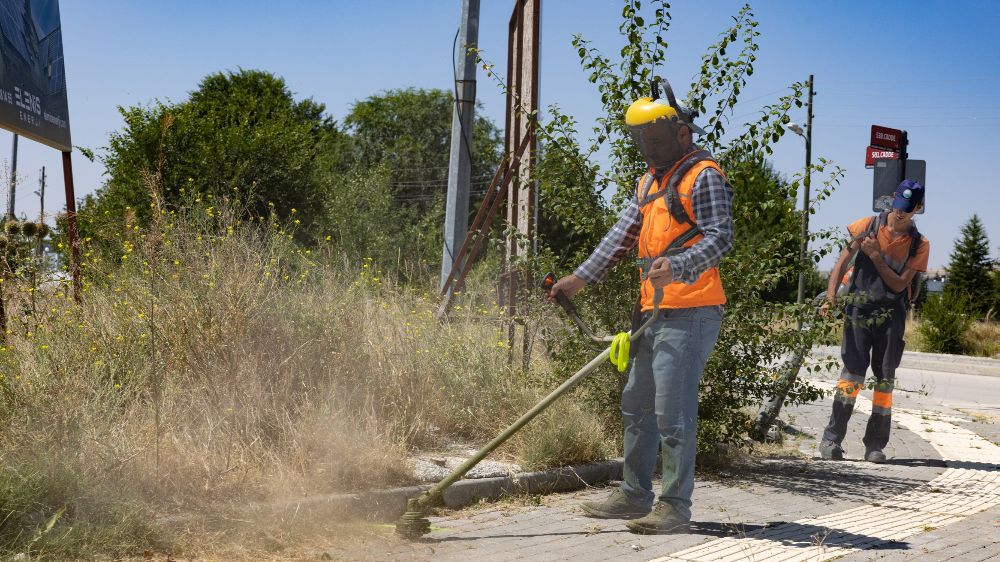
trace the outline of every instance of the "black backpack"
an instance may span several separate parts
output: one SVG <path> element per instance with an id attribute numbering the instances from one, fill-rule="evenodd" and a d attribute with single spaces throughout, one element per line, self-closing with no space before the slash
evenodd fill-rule
<path id="1" fill-rule="evenodd" d="M 870 236 L 877 236 L 878 228 L 888 225 L 888 212 L 884 212 L 872 217 L 865 231 L 851 240 L 858 240 Z M 922 242 L 922 236 L 915 225 L 911 225 L 910 233 L 911 241 L 907 256 L 900 267 L 899 274 L 905 269 L 907 264 L 916 254 Z M 904 302 L 907 306 L 918 299 L 922 284 L 922 273 L 917 272 L 914 276 L 908 289 L 903 296 Z M 851 263 L 855 269 L 847 286 L 848 291 L 853 287 L 857 272 L 856 264 Z M 852 257 L 852 262 L 858 257 L 860 250 Z"/>

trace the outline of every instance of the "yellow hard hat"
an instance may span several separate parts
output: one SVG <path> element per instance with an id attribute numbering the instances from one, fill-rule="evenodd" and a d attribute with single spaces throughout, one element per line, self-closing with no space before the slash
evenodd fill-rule
<path id="1" fill-rule="evenodd" d="M 693 123 L 693 119 L 697 117 L 697 112 L 682 106 L 677 102 L 668 80 L 664 79 L 655 79 L 651 82 L 652 96 L 639 98 L 629 106 L 625 116 L 626 125 L 631 128 L 644 126 L 665 118 L 669 121 L 686 125 L 694 134 L 705 135 L 705 131 Z M 665 98 L 660 97 L 661 87 Z"/>
<path id="2" fill-rule="evenodd" d="M 654 100 L 650 97 L 643 97 L 638 99 L 630 105 L 625 114 L 625 121 L 627 126 L 639 126 L 651 123 L 662 118 L 672 121 L 677 121 L 679 120 L 677 111 L 669 105 L 658 100 Z"/>

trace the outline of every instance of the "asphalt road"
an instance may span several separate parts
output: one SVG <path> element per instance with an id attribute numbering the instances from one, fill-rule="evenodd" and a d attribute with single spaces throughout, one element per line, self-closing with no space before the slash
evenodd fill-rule
<path id="1" fill-rule="evenodd" d="M 896 374 L 896 392 L 907 392 L 918 391 L 926 394 L 926 399 L 951 408 L 978 412 L 987 416 L 1000 418 L 1000 378 L 993 376 L 966 374 L 907 368 L 898 368 Z"/>

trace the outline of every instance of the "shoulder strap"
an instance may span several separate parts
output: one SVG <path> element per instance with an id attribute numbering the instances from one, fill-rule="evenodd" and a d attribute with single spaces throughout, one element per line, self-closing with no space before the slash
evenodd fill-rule
<path id="1" fill-rule="evenodd" d="M 667 208 L 671 215 L 678 221 L 689 225 L 694 229 L 698 229 L 693 235 L 700 231 L 695 222 L 689 215 L 681 202 L 677 186 L 682 179 L 698 164 L 705 161 L 715 162 L 708 150 L 700 149 L 687 154 L 673 170 L 665 180 L 667 185 L 651 196 L 641 198 L 639 204 L 641 208 L 660 197 L 666 197 Z"/>
<path id="2" fill-rule="evenodd" d="M 879 226 L 880 219 L 880 215 L 874 215 L 870 220 L 868 224 L 864 230 L 859 234 L 850 238 L 851 242 L 856 241 L 869 236 L 877 235 L 877 231 Z"/>
<path id="3" fill-rule="evenodd" d="M 911 240 L 909 250 L 907 255 L 903 262 L 900 272 L 904 270 L 909 260 L 914 257 L 919 249 L 922 240 L 922 236 L 915 226 L 911 226 L 910 234 Z"/>
<path id="4" fill-rule="evenodd" d="M 877 219 L 878 227 L 871 233 L 877 236 L 877 228 L 881 228 L 887 226 L 888 220 L 888 213 L 883 211 L 877 215 Z"/>
<path id="5" fill-rule="evenodd" d="M 669 209 L 671 214 L 681 222 L 688 224 L 700 234 L 701 230 L 693 219 L 688 214 L 681 200 L 679 192 L 678 185 L 684 177 L 688 175 L 695 167 L 705 162 L 716 163 L 709 152 L 704 150 L 700 150 L 691 158 L 686 161 L 668 181 L 669 197 Z"/>
<path id="6" fill-rule="evenodd" d="M 918 230 L 915 225 L 912 225 L 910 230 L 911 242 L 909 251 L 908 258 L 915 256 L 921 244 L 922 240 L 922 235 Z"/>
<path id="7" fill-rule="evenodd" d="M 640 208 L 644 205 L 644 199 L 646 199 L 655 179 L 653 174 L 646 172 L 640 179 L 637 186 L 637 197 Z"/>

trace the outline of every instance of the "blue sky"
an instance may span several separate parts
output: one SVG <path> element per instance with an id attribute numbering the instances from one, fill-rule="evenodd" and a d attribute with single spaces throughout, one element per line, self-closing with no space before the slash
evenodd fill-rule
<path id="1" fill-rule="evenodd" d="M 977 212 L 992 237 L 992 256 L 1000 254 L 1000 209 L 995 194 L 995 166 L 1000 150 L 1000 61 L 993 50 L 1000 25 L 1000 3 L 984 1 L 941 2 L 885 1 L 798 2 L 775 0 L 752 2 L 761 30 L 758 67 L 735 113 L 739 122 L 778 96 L 786 85 L 815 74 L 814 155 L 831 159 L 848 170 L 842 186 L 812 219 L 815 227 L 843 225 L 869 213 L 872 176 L 862 163 L 871 123 L 909 130 L 911 157 L 927 160 L 928 210 L 917 222 L 932 244 L 930 267 L 945 266 L 961 225 Z M 61 8 L 73 144 L 99 149 L 122 123 L 115 107 L 149 103 L 152 99 L 181 100 L 209 72 L 242 68 L 266 69 L 282 76 L 295 94 L 325 103 L 329 114 L 339 121 L 356 101 L 396 87 L 451 88 L 451 47 L 460 16 L 460 0 L 283 2 L 243 0 L 140 2 L 120 0 L 62 0 Z M 580 32 L 608 55 L 622 46 L 617 30 L 622 3 L 612 0 L 542 0 L 541 105 L 556 103 L 587 125 L 602 111 L 596 89 L 588 83 L 569 41 Z M 682 92 L 690 82 L 704 50 L 730 22 L 743 3 L 728 0 L 674 1 L 667 62 L 662 71 Z M 59 153 L 27 140 L 20 142 L 18 212 L 37 215 L 37 169 L 47 165 L 49 183 L 46 207 L 50 212 L 64 206 Z M 481 0 L 480 47 L 497 68 L 504 68 L 511 0 Z M 787 134 L 777 146 L 773 165 L 789 176 L 804 166 L 804 148 L 800 138 Z M 101 185 L 103 168 L 74 154 L 78 198 Z M 502 124 L 503 96 L 480 71 L 478 91 L 488 117 Z M 11 135 L 0 132 L 0 155 L 9 160 Z M 804 110 L 793 118 L 804 121 Z"/>

